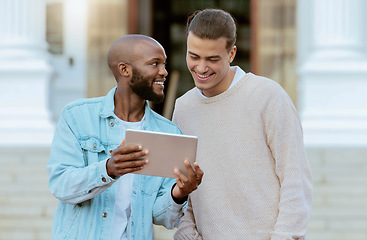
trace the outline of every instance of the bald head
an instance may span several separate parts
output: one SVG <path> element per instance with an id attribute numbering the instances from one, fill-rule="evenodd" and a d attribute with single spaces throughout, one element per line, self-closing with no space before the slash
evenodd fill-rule
<path id="1" fill-rule="evenodd" d="M 119 38 L 113 43 L 109 50 L 107 58 L 108 60 L 108 64 L 110 68 L 114 74 L 117 69 L 117 65 L 122 62 L 130 64 L 134 62 L 142 53 L 139 47 L 142 44 L 148 44 L 146 43 L 157 45 L 160 47 L 162 47 L 157 41 L 150 37 L 143 35 L 135 34 L 130 35 L 126 35 Z"/>

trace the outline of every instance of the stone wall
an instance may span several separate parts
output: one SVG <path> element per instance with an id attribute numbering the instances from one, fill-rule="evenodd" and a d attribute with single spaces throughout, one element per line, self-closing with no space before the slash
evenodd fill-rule
<path id="1" fill-rule="evenodd" d="M 308 148 L 308 154 L 313 173 L 314 187 L 313 206 L 308 234 L 308 239 L 313 240 L 366 240 L 367 238 L 367 173 L 367 148 L 338 148 Z"/>
<path id="2" fill-rule="evenodd" d="M 51 194 L 48 189 L 48 175 L 46 167 L 49 153 L 49 148 L 39 148 L 19 149 L 15 148 L 0 149 L 0 235 L 0 239 L 9 240 L 51 240 L 51 234 L 52 219 L 56 207 L 57 201 Z"/>
<path id="3" fill-rule="evenodd" d="M 367 148 L 308 148 L 308 154 L 313 173 L 314 183 L 314 195 L 313 206 L 307 240 L 367 240 L 367 160 Z M 48 189 L 48 175 L 46 167 L 49 152 L 48 148 L 12 149 L 0 149 L 0 239 L 9 240 L 47 240 L 51 239 L 52 218 L 56 207 L 57 201 L 50 193 Z M 166 230 L 162 227 L 155 226 L 156 240 L 166 240 L 171 239 L 175 230 Z"/>

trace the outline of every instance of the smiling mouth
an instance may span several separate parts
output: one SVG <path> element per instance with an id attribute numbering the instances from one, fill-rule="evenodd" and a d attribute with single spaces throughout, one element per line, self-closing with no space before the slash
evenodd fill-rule
<path id="1" fill-rule="evenodd" d="M 196 73 L 198 80 L 204 81 L 209 79 L 213 74 L 206 74 L 204 75 Z"/>
<path id="2" fill-rule="evenodd" d="M 211 75 L 203 75 L 199 74 L 197 75 L 201 78 L 206 78 L 210 76 Z"/>
<path id="3" fill-rule="evenodd" d="M 155 81 L 154 84 L 157 85 L 164 86 L 164 82 L 162 81 Z"/>

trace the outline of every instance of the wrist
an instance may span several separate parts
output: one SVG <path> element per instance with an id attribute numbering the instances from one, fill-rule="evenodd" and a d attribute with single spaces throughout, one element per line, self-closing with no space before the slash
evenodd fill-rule
<path id="1" fill-rule="evenodd" d="M 108 163 L 110 159 L 109 157 L 106 162 L 106 171 L 107 175 L 113 179 L 116 179 L 119 178 L 111 173 L 110 172 L 108 167 Z"/>
<path id="2" fill-rule="evenodd" d="M 181 204 L 185 203 L 188 199 L 188 195 L 187 195 L 183 197 L 175 197 L 174 192 L 175 186 L 176 188 L 176 183 L 174 183 L 171 189 L 171 196 L 175 203 L 180 204 Z"/>

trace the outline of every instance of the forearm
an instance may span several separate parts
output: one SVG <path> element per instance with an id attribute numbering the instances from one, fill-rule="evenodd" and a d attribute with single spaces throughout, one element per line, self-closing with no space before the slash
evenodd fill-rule
<path id="1" fill-rule="evenodd" d="M 163 183 L 160 189 L 153 207 L 153 222 L 158 225 L 162 225 L 169 229 L 172 229 L 177 226 L 184 213 L 184 209 L 187 205 L 187 201 L 176 203 L 172 196 L 172 188 L 176 179 L 166 179 Z"/>
<path id="2" fill-rule="evenodd" d="M 106 162 L 105 161 L 99 162 L 89 166 L 81 168 L 78 168 L 70 166 L 66 167 L 61 164 L 57 164 L 53 165 L 52 162 L 48 165 L 50 174 L 49 186 L 52 194 L 61 201 L 71 204 L 76 204 L 93 198 L 99 194 L 103 192 L 115 182 L 115 180 L 111 179 L 107 174 L 105 166 Z"/>
<path id="3" fill-rule="evenodd" d="M 300 237 L 305 236 L 310 216 L 312 201 L 312 177 L 311 172 L 306 155 L 302 146 L 298 146 L 290 144 L 293 149 L 297 154 L 288 153 L 287 155 L 282 156 L 282 160 L 278 160 L 277 162 L 285 161 L 282 163 L 276 163 L 276 171 L 280 181 L 280 197 L 278 209 L 279 211 L 277 221 L 274 228 L 273 239 L 279 239 L 278 235 L 287 234 L 292 235 L 291 237 Z"/>
<path id="4" fill-rule="evenodd" d="M 181 218 L 181 223 L 179 224 L 178 229 L 175 234 L 174 237 L 175 240 L 202 240 L 202 237 L 197 230 L 197 227 L 196 227 L 194 215 L 191 203 L 189 199 L 187 209 L 182 219 Z"/>
<path id="5" fill-rule="evenodd" d="M 292 155 L 294 159 L 288 159 L 288 162 L 284 164 L 277 164 L 277 174 L 280 180 L 280 189 L 279 212 L 276 224 L 275 224 L 273 237 L 278 240 L 275 236 L 284 233 L 288 233 L 295 237 L 300 236 L 305 236 L 310 216 L 312 201 L 312 177 L 310 168 L 308 164 L 307 158 L 300 145 L 299 154 Z M 283 155 L 283 159 L 287 159 L 287 157 Z M 294 149 L 297 149 L 297 146 L 293 146 Z"/>
<path id="6" fill-rule="evenodd" d="M 76 130 L 71 128 L 66 120 L 68 113 L 65 109 L 58 123 L 52 144 L 50 155 L 47 165 L 49 176 L 49 187 L 52 194 L 61 201 L 71 204 L 76 204 L 92 198 L 104 191 L 113 183 L 113 179 L 109 178 L 106 171 L 106 160 L 100 162 L 98 158 L 98 153 L 94 153 L 90 151 L 83 150 L 81 142 L 78 138 L 78 134 L 75 134 Z"/>
<path id="7" fill-rule="evenodd" d="M 285 239 L 296 239 L 304 237 L 306 233 L 310 215 L 312 200 L 312 176 L 305 149 L 303 142 L 303 136 L 301 122 L 295 109 L 289 99 L 283 101 L 279 100 L 274 102 L 281 105 L 272 108 L 280 111 L 271 112 L 267 121 L 268 137 L 268 143 L 274 158 L 276 175 L 278 176 L 280 185 L 280 197 L 278 209 L 279 211 L 278 217 L 272 233 L 272 240 Z"/>
<path id="8" fill-rule="evenodd" d="M 285 239 L 298 239 L 295 237 L 303 238 L 306 234 L 310 216 L 311 204 L 311 198 L 309 186 L 296 186 L 290 187 L 288 186 L 289 189 L 283 189 L 287 187 L 282 187 L 280 200 L 279 207 L 279 212 L 276 224 L 272 233 L 272 240 Z"/>

